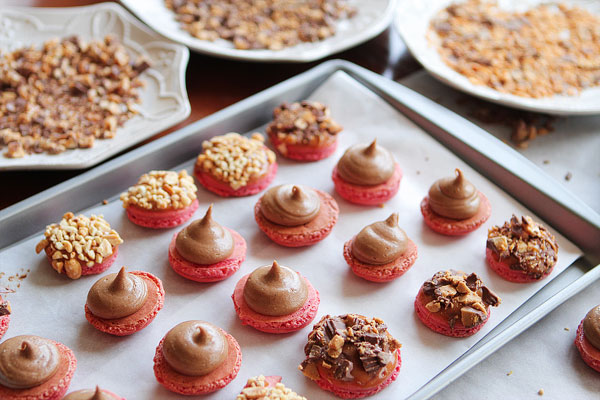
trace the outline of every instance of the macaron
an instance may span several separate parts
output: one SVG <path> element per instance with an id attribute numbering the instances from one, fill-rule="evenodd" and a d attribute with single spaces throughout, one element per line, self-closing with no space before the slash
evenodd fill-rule
<path id="1" fill-rule="evenodd" d="M 430 188 L 427 196 L 422 200 L 420 207 L 425 223 L 433 230 L 438 233 L 451 236 L 465 235 L 475 230 L 488 220 L 491 214 L 491 204 L 485 195 L 476 189 L 474 185 L 465 178 L 461 170 L 457 168 L 455 177 L 448 177 L 437 180 Z"/>
<path id="2" fill-rule="evenodd" d="M 199 206 L 196 194 L 197 188 L 191 176 L 190 177 L 185 169 L 178 172 L 173 171 L 153 170 L 141 176 L 136 184 L 130 187 L 127 192 L 121 194 L 120 198 L 130 221 L 139 226 L 155 229 L 171 228 L 182 224 L 190 218 Z"/>
<path id="3" fill-rule="evenodd" d="M 9 301 L 5 300 L 0 295 L 0 339 L 5 334 L 8 328 L 10 321 L 11 307 Z"/>
<path id="4" fill-rule="evenodd" d="M 67 346 L 49 339 L 31 335 L 22 335 L 8 339 L 0 344 L 0 369 L 2 376 L 2 380 L 0 384 L 0 399 L 7 400 L 60 400 L 67 391 L 76 368 L 77 362 L 73 352 Z"/>
<path id="5" fill-rule="evenodd" d="M 578 327 L 575 340 L 575 344 L 584 362 L 596 371 L 600 372 L 600 304 L 589 311 Z"/>
<path id="6" fill-rule="evenodd" d="M 237 232 L 232 229 L 224 227 L 217 223 L 212 216 L 213 205 L 211 204 L 203 218 L 194 221 L 178 233 L 174 235 L 169 247 L 168 256 L 170 264 L 175 272 L 185 278 L 199 282 L 214 282 L 223 280 L 235 273 L 245 259 L 247 246 L 243 237 Z"/>
<path id="7" fill-rule="evenodd" d="M 399 165 L 395 160 L 391 152 L 379 145 L 374 140 L 369 144 L 356 144 L 347 149 L 332 171 L 332 177 L 336 192 L 343 198 L 352 203 L 363 205 L 381 205 L 395 196 L 399 189 L 403 173 Z"/>
<path id="8" fill-rule="evenodd" d="M 339 207 L 336 201 L 328 194 L 322 191 L 301 185 L 286 184 L 270 188 L 257 202 L 254 209 L 255 219 L 260 229 L 275 243 L 288 247 L 298 247 L 312 245 L 322 240 L 329 235 L 337 221 L 339 212 Z"/>
<path id="9" fill-rule="evenodd" d="M 308 342 L 304 348 L 306 358 L 298 368 L 304 375 L 317 383 L 320 388 L 331 392 L 336 396 L 346 399 L 352 399 L 365 397 L 373 395 L 384 389 L 396 379 L 400 371 L 401 363 L 400 349 L 401 345 L 387 330 L 387 326 L 380 318 L 368 318 L 354 313 L 338 316 L 325 315 L 314 327 L 308 337 Z"/>
<path id="10" fill-rule="evenodd" d="M 338 142 L 338 135 L 343 128 L 331 119 L 329 108 L 321 103 L 309 101 L 302 102 L 284 103 L 276 108 L 273 113 L 273 121 L 266 127 L 266 132 L 274 148 L 284 157 L 300 161 L 317 161 L 328 157 L 335 152 Z"/>
<path id="11" fill-rule="evenodd" d="M 525 215 L 520 219 L 513 215 L 510 220 L 506 222 L 501 226 L 494 226 L 488 230 L 488 238 L 486 244 L 486 259 L 491 269 L 507 281 L 518 283 L 528 283 L 538 281 L 550 275 L 558 259 L 558 245 L 554 236 L 542 225 L 533 221 L 531 217 Z"/>
<path id="12" fill-rule="evenodd" d="M 72 392 L 66 396 L 61 400 L 127 400 L 119 396 L 108 390 L 99 388 L 97 385 L 95 389 L 85 389 Z"/>
<path id="13" fill-rule="evenodd" d="M 246 385 L 241 392 L 236 398 L 236 400 L 255 400 L 259 399 L 266 400 L 274 399 L 281 400 L 308 400 L 304 397 L 299 395 L 281 383 L 281 376 L 266 376 L 261 375 L 248 379 Z"/>
<path id="14" fill-rule="evenodd" d="M 272 265 L 259 267 L 250 274 L 246 275 L 237 283 L 232 297 L 236 313 L 244 325 L 248 325 L 258 330 L 269 333 L 287 333 L 301 329 L 314 321 L 320 302 L 319 292 L 312 286 L 308 280 L 297 272 L 274 261 Z"/>
<path id="15" fill-rule="evenodd" d="M 241 366 L 242 356 L 240 346 L 234 338 L 223 330 L 207 322 L 201 321 L 187 321 L 179 324 L 169 331 L 157 346 L 154 359 L 154 373 L 157 381 L 170 391 L 185 395 L 201 395 L 210 393 L 223 388 L 233 380 L 237 375 Z"/>
<path id="16" fill-rule="evenodd" d="M 467 274 L 461 271 L 448 270 L 436 273 L 431 279 L 424 282 L 417 295 L 414 304 L 416 313 L 423 324 L 435 332 L 452 337 L 466 337 L 477 333 L 489 319 L 491 313 L 490 306 L 496 307 L 501 303 L 501 299 L 485 285 L 476 273 Z"/>
<path id="17" fill-rule="evenodd" d="M 138 332 L 150 324 L 164 305 L 165 292 L 161 280 L 148 272 L 138 271 L 127 272 L 123 266 L 118 273 L 107 275 L 98 280 L 89 290 L 85 307 L 85 317 L 98 330 L 116 336 L 125 336 Z"/>
<path id="18" fill-rule="evenodd" d="M 59 223 L 48 225 L 44 233 L 44 238 L 36 245 L 35 252 L 40 253 L 43 249 L 54 271 L 76 280 L 82 276 L 101 273 L 108 269 L 115 261 L 118 251 L 118 247 L 123 241 L 119 235 L 102 216 L 93 215 L 89 218 L 81 214 L 76 216 L 71 212 L 66 212 Z"/>
<path id="19" fill-rule="evenodd" d="M 229 133 L 221 136 L 216 136 L 202 144 L 203 151 L 197 158 L 194 169 L 194 174 L 197 180 L 208 190 L 222 197 L 234 197 L 249 196 L 261 192 L 273 181 L 278 167 L 276 161 L 275 153 L 264 145 L 264 138 L 260 133 L 255 133 L 249 138 L 236 133 Z"/>
<path id="20" fill-rule="evenodd" d="M 364 279 L 375 282 L 388 282 L 402 276 L 414 263 L 417 258 L 418 253 L 416 244 L 408 238 L 406 234 L 398 225 L 398 213 L 393 213 L 384 221 L 376 222 L 365 227 L 356 235 L 344 244 L 343 256 L 351 269 L 356 275 Z"/>

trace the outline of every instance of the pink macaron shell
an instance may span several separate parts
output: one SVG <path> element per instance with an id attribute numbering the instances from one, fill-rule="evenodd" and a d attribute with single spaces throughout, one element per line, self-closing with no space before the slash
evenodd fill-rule
<path id="1" fill-rule="evenodd" d="M 345 387 L 335 382 L 330 382 L 329 380 L 322 378 L 316 381 L 316 382 L 321 389 L 332 392 L 336 396 L 345 399 L 353 399 L 362 398 L 374 395 L 387 387 L 398 377 L 401 367 L 401 358 L 400 349 L 396 350 L 397 356 L 397 363 L 395 368 L 387 379 L 378 385 L 374 387 L 366 389 L 362 389 L 357 387 Z"/>
<path id="2" fill-rule="evenodd" d="M 317 161 L 329 157 L 336 151 L 338 143 L 337 138 L 332 142 L 323 146 L 314 146 L 299 144 L 288 144 L 283 141 L 278 139 L 276 135 L 271 134 L 269 137 L 273 146 L 283 157 L 298 161 Z"/>
<path id="3" fill-rule="evenodd" d="M 553 270 L 554 265 L 550 268 L 539 278 L 532 277 L 522 270 L 515 270 L 510 268 L 508 263 L 498 260 L 494 252 L 490 249 L 486 247 L 486 259 L 490 268 L 505 280 L 515 283 L 529 283 L 541 280 L 550 275 Z"/>
<path id="4" fill-rule="evenodd" d="M 417 246 L 412 240 L 408 239 L 407 248 L 397 259 L 389 263 L 381 265 L 372 265 L 363 263 L 354 257 L 351 250 L 354 237 L 344 244 L 344 257 L 346 261 L 351 268 L 354 274 L 364 279 L 374 282 L 389 282 L 403 275 L 414 263 L 417 258 L 418 254 Z"/>
<path id="5" fill-rule="evenodd" d="M 278 164 L 275 162 L 269 165 L 266 175 L 252 183 L 234 190 L 229 184 L 218 180 L 208 173 L 201 170 L 196 166 L 194 170 L 194 174 L 199 183 L 208 190 L 222 197 L 240 197 L 253 195 L 262 191 L 272 182 L 278 169 Z"/>
<path id="6" fill-rule="evenodd" d="M 380 184 L 370 186 L 366 185 L 358 185 L 347 182 L 338 174 L 337 166 L 333 168 L 332 177 L 336 192 L 343 198 L 352 203 L 363 205 L 379 205 L 386 202 L 397 194 L 403 174 L 401 167 L 396 162 L 393 174 L 387 181 Z"/>
<path id="7" fill-rule="evenodd" d="M 0 340 L 6 332 L 9 326 L 10 320 L 10 313 L 9 315 L 5 315 L 0 317 Z"/>
<path id="8" fill-rule="evenodd" d="M 99 274 L 109 269 L 114 262 L 117 256 L 118 252 L 118 246 L 115 246 L 111 255 L 106 258 L 100 263 L 95 263 L 91 266 L 88 267 L 85 263 L 80 262 L 81 268 L 81 275 L 84 276 L 88 275 Z M 49 261 L 52 262 L 52 256 L 50 253 L 50 246 L 45 248 L 46 255 Z M 66 274 L 63 269 L 62 274 Z"/>
<path id="9" fill-rule="evenodd" d="M 157 381 L 167 389 L 173 392 L 185 395 L 201 395 L 211 393 L 224 387 L 232 381 L 237 375 L 241 366 L 242 360 L 242 353 L 238 342 L 229 334 L 221 330 L 228 342 L 228 354 L 226 360 L 218 367 L 213 371 L 206 375 L 198 376 L 189 376 L 181 374 L 171 368 L 164 357 L 162 352 L 164 336 L 157 347 L 154 358 L 154 373 Z"/>
<path id="10" fill-rule="evenodd" d="M 433 211 L 429 205 L 429 200 L 428 195 L 423 199 L 420 206 L 425 223 L 434 231 L 449 236 L 454 236 L 465 235 L 477 229 L 488 220 L 491 214 L 491 205 L 488 199 L 483 193 L 479 192 L 480 202 L 480 206 L 478 212 L 473 216 L 467 219 L 459 220 L 444 217 L 437 214 Z"/>
<path id="11" fill-rule="evenodd" d="M 415 310 L 417 315 L 424 325 L 431 329 L 433 331 L 451 337 L 466 337 L 471 336 L 479 331 L 489 319 L 491 312 L 489 306 L 487 309 L 487 318 L 478 324 L 470 328 L 465 327 L 459 319 L 455 322 L 454 327 L 450 327 L 448 320 L 438 313 L 431 313 L 425 306 L 427 300 L 421 288 L 416 298 L 414 304 Z"/>
<path id="12" fill-rule="evenodd" d="M 169 247 L 169 252 L 168 256 L 170 264 L 175 272 L 185 278 L 191 280 L 204 283 L 221 281 L 232 275 L 238 270 L 245 259 L 247 246 L 243 237 L 234 230 L 227 228 L 232 234 L 234 241 L 234 250 L 231 256 L 227 259 L 217 263 L 210 265 L 195 264 L 183 258 L 177 251 L 175 246 L 177 234 L 174 235 Z"/>
<path id="13" fill-rule="evenodd" d="M 182 224 L 190 219 L 199 206 L 198 200 L 196 198 L 191 204 L 184 208 L 173 210 L 149 210 L 134 206 L 128 206 L 126 209 L 126 213 L 131 222 L 140 226 L 155 229 L 160 229 L 171 228 Z"/>
<path id="14" fill-rule="evenodd" d="M 95 316 L 89 309 L 86 303 L 85 308 L 85 314 L 86 318 L 96 329 L 109 334 L 117 336 L 125 336 L 133 334 L 141 330 L 151 323 L 158 313 L 163 308 L 165 293 L 161 280 L 155 276 L 147 272 L 139 271 L 131 271 L 130 273 L 143 278 L 147 285 L 147 297 L 145 302 L 139 310 L 128 316 L 115 319 L 106 319 Z"/>
<path id="15" fill-rule="evenodd" d="M 585 336 L 583 329 L 583 319 L 578 327 L 575 340 L 574 342 L 582 358 L 585 363 L 596 371 L 600 372 L 600 350 L 591 344 Z"/>
<path id="16" fill-rule="evenodd" d="M 11 389 L 0 385 L 0 399 L 5 400 L 61 400 L 67 391 L 74 373 L 76 369 L 77 363 L 74 353 L 66 346 L 58 342 L 54 342 L 58 349 L 61 359 L 56 373 L 47 381 L 37 386 L 26 389 Z"/>
<path id="17" fill-rule="evenodd" d="M 316 217 L 308 223 L 298 226 L 289 227 L 273 223 L 265 218 L 260 210 L 262 198 L 258 200 L 254 209 L 255 219 L 259 227 L 272 241 L 283 246 L 290 247 L 299 247 L 312 245 L 322 240 L 329 235 L 337 221 L 339 212 L 339 207 L 336 201 L 328 194 L 319 190 L 314 189 L 320 198 L 321 202 L 320 210 Z"/>
<path id="18" fill-rule="evenodd" d="M 245 301 L 243 293 L 246 282 L 249 276 L 249 274 L 241 278 L 236 285 L 232 298 L 236 312 L 243 325 L 248 325 L 260 331 L 268 333 L 287 333 L 299 330 L 308 325 L 313 321 L 317 313 L 320 302 L 319 293 L 310 283 L 307 279 L 303 277 L 308 287 L 308 296 L 304 305 L 293 313 L 288 315 L 280 316 L 269 316 L 258 313 L 251 309 Z"/>

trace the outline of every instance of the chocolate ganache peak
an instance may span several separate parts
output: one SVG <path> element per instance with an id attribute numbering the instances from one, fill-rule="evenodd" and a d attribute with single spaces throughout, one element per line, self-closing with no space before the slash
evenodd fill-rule
<path id="1" fill-rule="evenodd" d="M 583 324 L 583 329 L 585 338 L 597 349 L 600 350 L 600 304 L 589 311 L 584 319 Z"/>
<path id="2" fill-rule="evenodd" d="M 234 250 L 235 245 L 233 237 L 228 229 L 217 223 L 212 217 L 213 206 L 211 203 L 205 215 L 202 219 L 194 221 L 178 233 L 175 244 L 177 252 L 185 259 L 195 264 L 208 265 L 217 263 L 230 257 Z"/>
<path id="3" fill-rule="evenodd" d="M 249 275 L 244 287 L 243 293 L 245 302 L 251 309 L 260 314 L 271 316 L 279 316 L 292 314 L 304 305 L 308 297 L 308 287 L 305 280 L 298 273 L 287 267 L 279 265 L 278 261 L 273 261 L 272 266 L 267 266 L 259 267 Z"/>
<path id="4" fill-rule="evenodd" d="M 260 210 L 264 217 L 271 222 L 279 225 L 288 226 L 297 226 L 305 224 L 313 220 L 319 213 L 321 205 L 321 201 L 316 191 L 311 188 L 301 185 L 285 184 L 270 188 L 261 199 L 261 203 Z"/>
<path id="5" fill-rule="evenodd" d="M 353 184 L 371 186 L 380 184 L 386 182 L 393 175 L 396 165 L 393 155 L 387 150 L 377 144 L 376 139 L 369 144 L 357 144 L 349 147 L 337 163 L 337 171 L 343 180 Z"/>
<path id="6" fill-rule="evenodd" d="M 381 265 L 389 263 L 395 260 L 405 252 L 407 247 L 408 239 L 404 231 L 398 225 L 398 214 L 393 212 L 386 220 L 376 222 L 365 227 L 356 235 L 352 242 L 351 252 L 354 257 L 362 263 L 376 265 Z"/>
<path id="7" fill-rule="evenodd" d="M 25 389 L 40 385 L 52 377 L 56 372 L 60 363 L 60 354 L 55 344 L 50 340 L 41 337 L 28 335 L 21 335 L 9 339 L 0 344 L 0 385 L 14 389 Z"/>
<path id="8" fill-rule="evenodd" d="M 220 366 L 226 360 L 228 353 L 228 344 L 227 339 L 221 330 L 217 327 L 207 322 L 191 320 L 181 323 L 170 330 L 164 338 L 162 352 L 165 359 L 172 368 L 179 373 L 189 376 L 200 376 L 208 374 Z"/>
<path id="9" fill-rule="evenodd" d="M 137 311 L 142 308 L 147 298 L 148 292 L 147 285 L 142 277 L 126 272 L 125 267 L 122 267 L 117 274 L 110 274 L 100 279 L 90 288 L 87 298 L 87 306 L 91 313 L 98 317 L 106 319 L 113 319 L 122 318 L 133 314 Z"/>
<path id="10" fill-rule="evenodd" d="M 470 218 L 478 212 L 480 205 L 480 199 L 478 191 L 473 184 L 466 179 L 460 169 L 455 168 L 456 176 L 443 178 L 436 181 L 429 190 L 429 205 L 434 212 L 439 215 L 445 217 L 458 220 Z"/>

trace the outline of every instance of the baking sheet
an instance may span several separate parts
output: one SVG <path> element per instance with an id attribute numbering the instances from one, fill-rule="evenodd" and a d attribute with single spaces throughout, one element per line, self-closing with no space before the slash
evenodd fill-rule
<path id="1" fill-rule="evenodd" d="M 517 285 L 503 281 L 488 271 L 484 259 L 487 227 L 504 222 L 512 214 L 532 214 L 461 161 L 381 99 L 342 72 L 337 72 L 310 97 L 330 105 L 333 117 L 345 127 L 336 154 L 329 159 L 314 163 L 295 163 L 280 159 L 280 168 L 274 184 L 287 182 L 305 184 L 333 193 L 330 171 L 345 148 L 354 143 L 375 138 L 393 152 L 405 172 L 399 194 L 383 208 L 370 208 L 351 205 L 336 197 L 340 205 L 340 220 L 329 237 L 313 247 L 296 249 L 283 248 L 269 241 L 256 226 L 253 217 L 253 206 L 259 196 L 235 199 L 222 199 L 201 189 L 199 193 L 200 208 L 195 216 L 199 218 L 210 203 L 215 202 L 214 215 L 217 221 L 240 232 L 248 241 L 248 255 L 240 271 L 225 281 L 213 284 L 200 284 L 182 279 L 169 268 L 166 248 L 177 228 L 158 232 L 137 227 L 128 221 L 119 202 L 93 208 L 85 213 L 102 213 L 124 239 L 115 264 L 109 272 L 114 272 L 122 265 L 154 273 L 162 279 L 167 293 L 164 308 L 150 326 L 130 337 L 116 338 L 97 331 L 84 319 L 83 308 L 87 291 L 98 277 L 87 277 L 73 282 L 56 274 L 43 256 L 34 254 L 33 249 L 42 236 L 26 240 L 0 253 L 1 271 L 13 276 L 20 268 L 31 269 L 29 275 L 8 299 L 12 302 L 14 314 L 6 338 L 22 334 L 36 334 L 59 340 L 74 350 L 80 362 L 71 387 L 76 389 L 99 384 L 127 398 L 179 398 L 156 383 L 152 371 L 154 349 L 164 334 L 177 323 L 190 319 L 205 319 L 229 331 L 241 344 L 244 360 L 238 378 L 223 390 L 207 398 L 233 398 L 250 375 L 282 375 L 285 384 L 309 398 L 329 398 L 295 368 L 304 358 L 302 350 L 310 327 L 287 335 L 269 335 L 241 325 L 235 313 L 230 297 L 237 280 L 254 269 L 275 259 L 307 276 L 321 293 L 321 305 L 317 318 L 326 314 L 359 313 L 384 319 L 393 335 L 402 343 L 403 366 L 397 381 L 376 398 L 404 398 L 424 384 L 474 344 L 549 280 L 529 285 Z M 429 331 L 414 315 L 412 303 L 420 285 L 437 271 L 449 268 L 477 272 L 488 285 L 502 297 L 504 303 L 493 311 L 489 322 L 476 336 L 463 339 L 447 338 Z M 342 244 L 366 224 L 386 218 L 393 211 L 400 212 L 400 224 L 419 247 L 419 257 L 415 265 L 400 279 L 384 285 L 364 281 L 351 273 L 342 256 Z M 435 179 L 452 173 L 454 167 L 461 167 L 473 182 L 492 202 L 492 216 L 485 226 L 464 238 L 443 237 L 432 232 L 423 224 L 419 209 L 419 202 Z M 582 253 L 565 238 L 554 232 L 560 244 L 559 264 L 550 278 L 556 276 Z M 68 210 L 59 210 L 56 220 Z"/>

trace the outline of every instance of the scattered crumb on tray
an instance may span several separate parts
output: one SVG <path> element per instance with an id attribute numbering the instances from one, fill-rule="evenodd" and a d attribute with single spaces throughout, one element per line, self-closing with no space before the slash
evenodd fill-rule
<path id="1" fill-rule="evenodd" d="M 8 275 L 4 272 L 0 272 L 0 293 L 15 293 L 16 289 L 21 288 L 21 282 L 27 278 L 31 269 L 19 268 L 18 272 L 12 275 Z"/>
<path id="2" fill-rule="evenodd" d="M 550 160 L 543 160 L 543 164 L 547 164 L 545 165 L 550 164 Z"/>
<path id="3" fill-rule="evenodd" d="M 513 373 L 512 369 L 511 371 L 510 371 L 505 375 L 509 376 L 513 374 Z"/>
<path id="4" fill-rule="evenodd" d="M 544 394 L 544 389 L 539 389 L 538 394 L 539 396 L 543 396 Z"/>
<path id="5" fill-rule="evenodd" d="M 571 330 L 567 327 L 565 327 L 564 329 L 565 331 L 569 331 Z"/>
<path id="6" fill-rule="evenodd" d="M 106 205 L 110 202 L 108 200 L 104 199 L 103 201 L 102 199 L 102 204 L 105 205 Z"/>
<path id="7" fill-rule="evenodd" d="M 570 181 L 572 178 L 572 174 L 571 172 L 567 172 L 564 178 L 565 181 Z"/>

